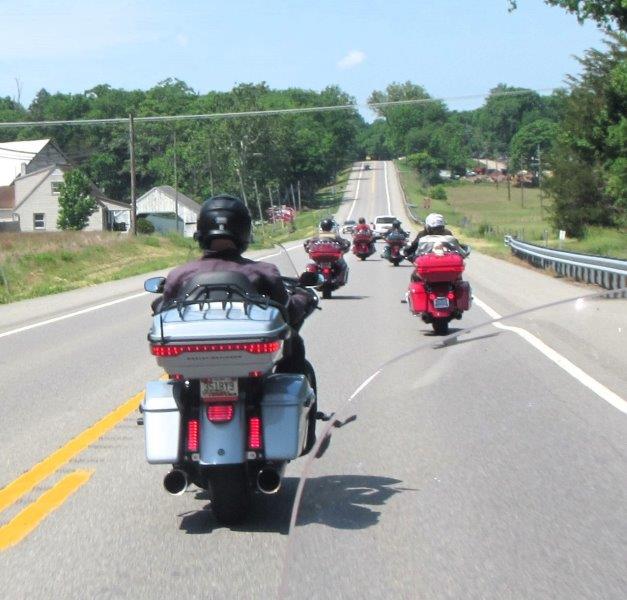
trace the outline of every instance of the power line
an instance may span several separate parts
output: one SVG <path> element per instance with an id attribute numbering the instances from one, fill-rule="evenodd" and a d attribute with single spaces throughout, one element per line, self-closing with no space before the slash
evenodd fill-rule
<path id="1" fill-rule="evenodd" d="M 551 92 L 558 88 L 544 88 L 546 89 L 506 91 L 502 92 L 478 94 L 445 98 L 431 98 L 390 101 L 367 103 L 353 103 L 340 105 L 261 110 L 199 114 L 159 115 L 140 117 L 134 117 L 134 123 L 164 122 L 192 120 L 214 120 L 247 117 L 257 117 L 350 110 L 355 111 L 361 108 L 381 108 L 405 105 L 411 105 L 479 99 L 487 97 L 514 96 L 536 93 Z M 0 123 L 0 128 L 56 126 L 67 125 L 74 126 L 116 124 L 128 124 L 128 117 L 118 117 L 114 118 L 44 121 L 29 121 Z"/>

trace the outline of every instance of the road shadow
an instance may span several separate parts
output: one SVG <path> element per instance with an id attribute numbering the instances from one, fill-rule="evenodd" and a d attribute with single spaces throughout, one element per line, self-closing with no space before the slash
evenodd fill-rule
<path id="1" fill-rule="evenodd" d="M 372 507 L 383 506 L 392 496 L 405 491 L 417 491 L 397 486 L 403 481 L 388 477 L 361 475 L 334 475 L 308 478 L 305 486 L 296 526 L 305 526 L 311 524 L 321 524 L 338 529 L 363 529 L 376 525 L 382 513 Z M 278 533 L 284 535 L 288 534 L 291 511 L 298 483 L 298 477 L 285 477 L 280 492 L 272 496 L 256 494 L 253 499 L 251 510 L 245 521 L 237 526 L 225 526 L 217 522 L 210 509 L 210 503 L 200 510 L 181 515 L 180 529 L 189 534 L 211 534 L 214 530 L 226 527 L 232 531 Z M 196 495 L 197 500 L 210 500 L 207 491 L 199 491 Z"/>
<path id="2" fill-rule="evenodd" d="M 494 337 L 499 335 L 503 332 L 493 332 L 495 333 L 484 334 L 486 335 L 477 336 L 467 339 L 461 341 L 455 337 L 448 340 L 444 340 L 438 344 L 434 344 L 433 349 L 440 349 L 472 342 Z M 455 333 L 455 330 L 450 330 L 451 333 Z"/>
<path id="3" fill-rule="evenodd" d="M 370 296 L 360 295 L 332 295 L 331 300 L 358 300 L 370 298 Z"/>

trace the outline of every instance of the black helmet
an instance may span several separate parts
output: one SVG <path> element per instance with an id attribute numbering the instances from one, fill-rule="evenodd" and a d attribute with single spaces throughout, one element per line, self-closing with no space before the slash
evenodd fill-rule
<path id="1" fill-rule="evenodd" d="M 251 216 L 249 210 L 240 199 L 226 194 L 210 198 L 203 203 L 197 221 L 197 230 L 194 234 L 194 239 L 199 242 L 201 248 L 208 249 L 212 240 L 222 238 L 231 239 L 240 252 L 244 252 L 249 245 L 251 233 Z"/>
<path id="2" fill-rule="evenodd" d="M 332 218 L 327 218 L 323 220 L 320 223 L 319 227 L 321 231 L 329 232 L 332 231 L 334 222 Z"/>
<path id="3" fill-rule="evenodd" d="M 365 224 L 366 222 L 365 218 L 364 217 L 360 217 L 362 218 L 358 218 L 360 219 L 358 220 L 359 224 Z"/>
<path id="4" fill-rule="evenodd" d="M 401 225 L 401 222 L 398 220 L 394 220 L 392 223 L 392 228 L 395 229 L 400 229 Z"/>

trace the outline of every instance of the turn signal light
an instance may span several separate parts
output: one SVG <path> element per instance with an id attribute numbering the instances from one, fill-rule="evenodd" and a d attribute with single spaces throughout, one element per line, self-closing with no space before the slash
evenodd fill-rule
<path id="1" fill-rule="evenodd" d="M 200 344 L 168 345 L 155 344 L 151 346 L 151 352 L 154 356 L 161 357 L 171 357 L 178 356 L 184 353 L 199 353 L 244 351 L 254 354 L 268 354 L 277 352 L 281 347 L 282 341 L 274 341 L 270 342 L 234 343 L 218 344 Z"/>
<path id="2" fill-rule="evenodd" d="M 249 418 L 248 423 L 248 448 L 251 450 L 260 450 L 262 447 L 261 420 L 260 417 L 254 416 Z"/>
<path id="3" fill-rule="evenodd" d="M 199 421 L 196 419 L 192 419 L 187 422 L 187 452 L 198 452 L 199 448 Z"/>
<path id="4" fill-rule="evenodd" d="M 447 295 L 447 297 L 449 300 L 453 300 L 455 299 L 455 295 L 453 291 L 449 291 Z"/>
<path id="5" fill-rule="evenodd" d="M 224 404 L 211 404 L 207 406 L 207 417 L 209 421 L 216 423 L 224 422 L 228 422 L 233 419 L 234 408 L 232 403 Z"/>

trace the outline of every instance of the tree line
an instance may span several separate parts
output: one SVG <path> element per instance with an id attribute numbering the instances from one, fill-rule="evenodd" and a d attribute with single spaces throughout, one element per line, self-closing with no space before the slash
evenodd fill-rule
<path id="1" fill-rule="evenodd" d="M 588 225 L 625 226 L 627 175 L 627 67 L 624 33 L 609 33 L 605 50 L 591 50 L 581 59 L 582 75 L 568 78 L 567 87 L 544 97 L 534 91 L 500 84 L 492 90 L 481 107 L 466 111 L 451 111 L 443 101 L 432 98 L 422 86 L 411 82 L 389 84 L 385 90 L 373 91 L 368 101 L 377 116 L 370 124 L 354 109 L 229 118 L 219 120 L 137 123 L 136 151 L 138 194 L 156 185 L 176 185 L 180 191 L 199 201 L 221 191 L 254 198 L 259 191 L 264 208 L 269 202 L 266 190 L 288 200 L 290 185 L 299 185 L 306 202 L 311 202 L 315 190 L 331 181 L 340 169 L 358 158 L 389 159 L 405 155 L 428 183 L 436 182 L 442 168 L 463 176 L 474 164 L 473 158 L 508 158 L 510 172 L 540 168 L 551 172 L 542 182 L 553 199 L 551 217 L 556 228 L 565 229 L 570 235 L 583 236 Z M 294 88 L 276 91 L 265 84 L 241 84 L 226 92 L 199 93 L 180 80 L 168 79 L 148 90 L 122 90 L 101 84 L 81 94 L 51 93 L 41 90 L 27 109 L 10 98 L 0 98 L 0 121 L 32 121 L 185 114 L 231 113 L 247 111 L 354 105 L 354 99 L 335 85 L 318 92 Z M 74 127 L 33 127 L 0 130 L 0 141 L 53 137 L 74 164 L 78 165 L 109 197 L 121 200 L 129 199 L 129 161 L 127 124 Z"/>

